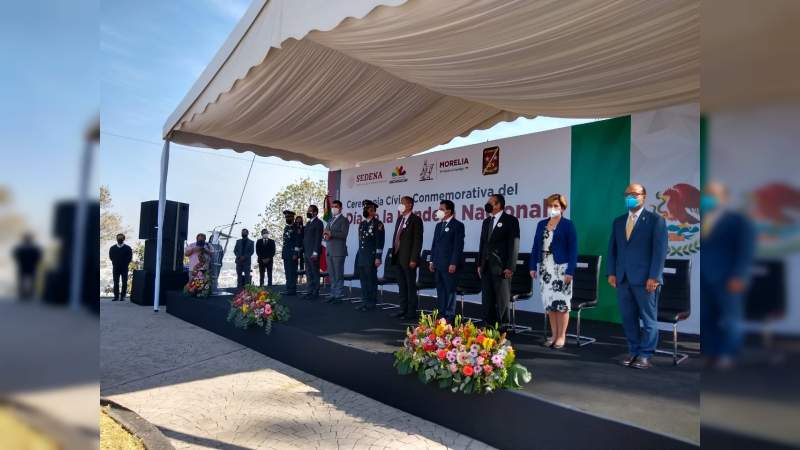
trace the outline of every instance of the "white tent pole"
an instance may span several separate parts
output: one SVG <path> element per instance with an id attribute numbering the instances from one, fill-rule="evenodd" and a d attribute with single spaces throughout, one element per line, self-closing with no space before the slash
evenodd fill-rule
<path id="1" fill-rule="evenodd" d="M 155 312 L 159 312 L 160 292 L 161 264 L 163 245 L 163 227 L 165 211 L 166 197 L 166 186 L 168 173 L 170 141 L 166 139 L 162 150 L 159 194 L 157 240 L 154 291 L 154 302 L 153 307 Z"/>
<path id="2" fill-rule="evenodd" d="M 91 139 L 87 139 L 85 144 L 80 171 L 80 181 L 77 202 L 75 209 L 75 216 L 73 220 L 73 238 L 72 269 L 70 273 L 69 298 L 69 308 L 76 311 L 80 309 L 84 275 L 84 257 L 86 249 L 86 235 L 88 204 L 88 193 L 91 169 L 93 163 L 94 143 Z"/>

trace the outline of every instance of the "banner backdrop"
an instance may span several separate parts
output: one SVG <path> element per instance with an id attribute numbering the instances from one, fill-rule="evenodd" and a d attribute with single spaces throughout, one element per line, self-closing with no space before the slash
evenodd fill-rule
<path id="1" fill-rule="evenodd" d="M 481 223 L 485 216 L 483 205 L 492 193 L 502 193 L 506 199 L 506 212 L 519 218 L 521 227 L 520 252 L 530 252 L 536 223 L 546 214 L 544 199 L 554 193 L 561 193 L 570 200 L 565 216 L 573 220 L 577 228 L 580 254 L 602 254 L 604 275 L 610 225 L 614 217 L 625 213 L 623 195 L 625 187 L 632 179 L 644 183 L 648 189 L 647 208 L 663 215 L 670 225 L 671 257 L 693 257 L 699 249 L 699 240 L 695 241 L 694 222 L 678 212 L 676 191 L 694 193 L 699 182 L 699 112 L 695 104 L 510 138 L 441 151 L 342 171 L 339 190 L 344 212 L 353 227 L 348 238 L 349 254 L 345 270 L 352 271 L 358 245 L 356 228 L 361 221 L 362 201 L 367 198 L 379 204 L 379 218 L 386 224 L 387 233 L 386 250 L 390 247 L 400 197 L 407 195 L 415 199 L 414 212 L 422 218 L 425 226 L 423 249 L 429 248 L 435 223 L 434 213 L 441 199 L 450 199 L 456 204 L 456 217 L 465 223 L 465 251 L 478 251 Z M 619 315 L 614 292 L 602 276 L 598 308 L 584 312 L 586 318 L 619 322 Z M 518 309 L 542 312 L 537 285 L 532 300 L 518 303 Z M 699 333 L 699 314 L 694 314 L 680 329 L 687 332 Z M 697 213 L 695 204 L 691 202 L 682 205 L 690 217 Z M 699 264 L 693 264 L 693 288 L 697 283 Z M 699 312 L 699 300 L 693 292 L 693 312 Z M 480 302 L 480 296 L 471 296 L 467 301 Z"/>

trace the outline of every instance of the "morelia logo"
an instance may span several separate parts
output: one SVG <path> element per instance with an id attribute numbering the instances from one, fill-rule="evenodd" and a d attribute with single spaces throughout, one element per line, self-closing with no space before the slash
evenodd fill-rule
<path id="1" fill-rule="evenodd" d="M 371 172 L 359 174 L 355 176 L 355 180 L 356 184 L 364 184 L 377 183 L 385 181 L 382 174 L 381 170 Z"/>
<path id="2" fill-rule="evenodd" d="M 460 157 L 447 160 L 443 160 L 439 162 L 438 167 L 440 172 L 446 172 L 461 171 L 465 170 L 469 168 L 469 159 L 466 157 Z"/>

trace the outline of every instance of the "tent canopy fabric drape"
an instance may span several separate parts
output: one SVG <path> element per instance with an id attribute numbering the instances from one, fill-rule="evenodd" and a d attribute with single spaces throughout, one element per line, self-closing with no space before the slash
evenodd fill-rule
<path id="1" fill-rule="evenodd" d="M 352 1 L 301 0 L 256 0 L 197 82 L 165 124 L 163 136 L 179 144 L 246 151 L 337 169 L 410 155 L 499 122 L 540 115 L 563 117 L 609 117 L 694 101 L 699 98 L 699 2 L 692 0 L 651 1 L 647 0 L 464 0 Z"/>

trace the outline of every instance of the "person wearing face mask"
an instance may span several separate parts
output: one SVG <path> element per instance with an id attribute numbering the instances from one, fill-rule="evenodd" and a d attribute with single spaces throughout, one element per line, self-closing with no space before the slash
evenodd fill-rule
<path id="1" fill-rule="evenodd" d="M 275 241 L 269 237 L 269 232 L 265 229 L 261 229 L 261 239 L 258 240 L 256 244 L 256 253 L 258 261 L 260 286 L 264 287 L 264 276 L 266 270 L 267 276 L 267 286 L 272 286 L 273 259 L 276 252 Z"/>
<path id="2" fill-rule="evenodd" d="M 434 272 L 437 294 L 437 303 L 441 316 L 450 323 L 454 322 L 456 311 L 456 284 L 459 270 L 462 264 L 462 259 L 465 235 L 465 225 L 454 217 L 455 204 L 449 200 L 442 200 L 436 213 L 436 217 L 439 221 L 435 228 L 431 251 L 431 259 L 428 270 Z"/>
<path id="3" fill-rule="evenodd" d="M 399 311 L 393 316 L 407 320 L 417 319 L 417 309 L 418 301 L 416 285 L 417 267 L 419 263 L 423 237 L 423 224 L 421 218 L 412 212 L 414 201 L 410 196 L 403 196 L 398 207 L 398 216 L 393 236 L 392 257 L 392 263 L 396 266 L 398 279 L 400 303 Z"/>
<path id="4" fill-rule="evenodd" d="M 371 311 L 376 308 L 377 298 L 377 270 L 382 261 L 382 254 L 385 238 L 385 231 L 383 223 L 377 217 L 377 204 L 369 200 L 363 200 L 363 217 L 366 219 L 359 224 L 359 245 L 356 257 L 355 267 L 359 276 L 361 291 L 362 303 L 354 309 L 360 311 Z"/>
<path id="5" fill-rule="evenodd" d="M 516 267 L 516 263 L 519 251 L 520 229 L 518 219 L 504 212 L 505 200 L 501 193 L 490 196 L 484 208 L 488 215 L 483 221 L 480 241 L 479 254 L 478 274 L 481 279 L 482 295 L 482 303 L 484 310 L 484 321 L 489 327 L 499 323 L 501 331 L 506 331 L 509 322 L 510 288 L 510 282 Z"/>
<path id="6" fill-rule="evenodd" d="M 234 252 L 236 264 L 237 278 L 237 288 L 242 288 L 246 285 L 251 283 L 251 276 L 252 256 L 254 253 L 254 242 L 248 238 L 249 232 L 247 229 L 242 229 L 241 234 L 242 238 L 238 240 L 235 245 Z"/>
<path id="7" fill-rule="evenodd" d="M 658 339 L 656 291 L 663 280 L 663 271 L 667 253 L 668 239 L 665 219 L 661 215 L 645 210 L 646 189 L 640 184 L 629 184 L 625 191 L 624 200 L 628 212 L 616 218 L 613 223 L 611 236 L 609 241 L 607 271 L 608 283 L 617 290 L 617 298 L 622 318 L 623 329 L 628 343 L 629 355 L 621 361 L 624 366 L 640 369 L 647 369 L 651 367 L 650 359 L 655 351 Z"/>
<path id="8" fill-rule="evenodd" d="M 129 264 L 132 260 L 132 251 L 131 247 L 124 243 L 125 239 L 125 235 L 121 233 L 116 236 L 117 243 L 109 249 L 109 258 L 112 263 L 113 285 L 113 290 L 114 296 L 113 301 L 123 301 L 127 292 Z M 122 285 L 122 291 L 119 290 L 120 280 Z"/>
<path id="9" fill-rule="evenodd" d="M 302 235 L 298 233 L 297 227 L 295 225 L 295 212 L 288 210 L 284 210 L 283 213 L 286 224 L 283 231 L 282 252 L 282 256 L 284 271 L 286 279 L 285 289 L 281 294 L 292 296 L 296 295 L 297 275 L 298 261 L 302 243 Z"/>
<path id="10" fill-rule="evenodd" d="M 756 232 L 753 225 L 746 215 L 728 208 L 729 196 L 727 188 L 719 182 L 711 182 L 705 188 L 701 198 L 702 224 L 701 228 L 702 252 L 700 277 L 701 311 L 701 342 L 702 352 L 708 366 L 717 369 L 727 369 L 732 367 L 742 345 L 742 325 L 745 295 L 755 251 Z"/>
<path id="11" fill-rule="evenodd" d="M 566 198 L 560 194 L 553 194 L 546 199 L 545 203 L 548 207 L 548 218 L 541 220 L 537 225 L 534 237 L 530 261 L 530 275 L 535 280 L 539 276 L 542 303 L 550 325 L 552 338 L 547 340 L 544 345 L 551 348 L 560 349 L 565 345 L 572 294 L 572 282 L 577 264 L 577 235 L 573 222 L 562 216 L 567 207 Z"/>
<path id="12" fill-rule="evenodd" d="M 333 200 L 331 209 L 332 217 L 325 227 L 323 234 L 323 238 L 326 242 L 326 254 L 327 270 L 330 275 L 331 281 L 331 293 L 326 302 L 334 304 L 341 303 L 344 296 L 344 268 L 345 260 L 348 254 L 347 247 L 347 238 L 350 226 L 348 219 L 341 214 L 342 204 L 339 200 Z"/>
<path id="13" fill-rule="evenodd" d="M 310 301 L 319 297 L 320 281 L 320 256 L 322 249 L 322 236 L 324 227 L 322 222 L 318 217 L 318 207 L 315 205 L 310 205 L 307 210 L 306 215 L 308 220 L 303 231 L 303 248 L 306 271 L 307 291 L 304 297 Z"/>

